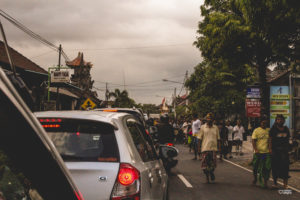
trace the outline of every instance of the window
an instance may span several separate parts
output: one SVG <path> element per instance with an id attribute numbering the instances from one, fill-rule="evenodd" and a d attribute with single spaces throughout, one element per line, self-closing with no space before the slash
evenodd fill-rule
<path id="1" fill-rule="evenodd" d="M 155 159 L 155 155 L 153 153 L 151 146 L 146 142 L 140 129 L 138 126 L 137 122 L 133 119 L 132 120 L 131 118 L 126 121 L 126 124 L 131 134 L 132 138 L 137 150 L 141 157 L 144 162 L 150 161 L 154 159 Z"/>
<path id="2" fill-rule="evenodd" d="M 119 162 L 119 153 L 114 133 L 114 128 L 109 124 L 99 122 L 95 121 L 86 120 L 70 119 L 60 119 L 55 122 L 47 122 L 47 119 L 40 119 L 46 130 L 50 138 L 65 161 L 89 161 L 112 162 Z M 55 125 L 57 126 L 50 126 Z"/>

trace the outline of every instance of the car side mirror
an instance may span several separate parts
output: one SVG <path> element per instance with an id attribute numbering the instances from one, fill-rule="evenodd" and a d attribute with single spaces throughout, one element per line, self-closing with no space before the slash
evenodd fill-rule
<path id="1" fill-rule="evenodd" d="M 164 145 L 162 145 L 158 148 L 160 148 L 160 155 L 164 157 L 162 158 L 172 158 L 177 156 L 178 155 L 178 151 L 175 147 Z"/>

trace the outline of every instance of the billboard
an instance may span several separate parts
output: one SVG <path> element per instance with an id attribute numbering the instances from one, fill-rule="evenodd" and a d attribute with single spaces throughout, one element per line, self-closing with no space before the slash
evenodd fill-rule
<path id="1" fill-rule="evenodd" d="M 250 87 L 252 88 L 247 88 L 247 93 L 246 98 L 253 99 L 257 99 L 261 98 L 260 92 L 260 88 L 254 87 Z"/>
<path id="2" fill-rule="evenodd" d="M 281 114 L 285 117 L 286 121 L 285 124 L 289 129 L 290 123 L 290 102 L 289 98 L 290 98 L 289 90 L 289 86 L 271 86 L 270 89 L 270 127 L 274 124 L 275 120 L 277 114 Z"/>
<path id="3" fill-rule="evenodd" d="M 246 111 L 247 117 L 260 117 L 261 108 L 261 104 L 260 99 L 246 99 Z"/>
<path id="4" fill-rule="evenodd" d="M 51 83 L 60 83 L 65 82 L 63 83 L 70 82 L 70 80 L 69 71 L 51 71 Z"/>

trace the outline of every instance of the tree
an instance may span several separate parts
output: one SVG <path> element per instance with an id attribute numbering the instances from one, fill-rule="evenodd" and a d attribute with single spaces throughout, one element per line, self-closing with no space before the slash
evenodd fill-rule
<path id="1" fill-rule="evenodd" d="M 243 110 L 244 106 L 245 94 L 245 90 L 247 83 L 252 82 L 253 78 L 253 72 L 250 67 L 240 68 L 244 70 L 234 70 L 239 68 L 231 68 L 223 62 L 223 66 L 217 66 L 206 60 L 201 63 L 195 67 L 195 72 L 191 76 L 186 82 L 186 86 L 190 89 L 189 99 L 191 103 L 189 106 L 191 111 L 204 115 L 209 112 L 213 112 L 219 115 L 224 118 L 229 115 L 234 113 L 239 110 Z"/>
<path id="2" fill-rule="evenodd" d="M 243 72 L 249 66 L 257 70 L 258 78 L 262 91 L 262 112 L 266 112 L 268 105 L 266 78 L 266 71 L 268 66 L 279 63 L 288 65 L 291 60 L 295 60 L 299 39 L 299 6 L 297 7 L 294 0 L 287 4 L 285 0 L 273 1 L 275 0 L 205 0 L 204 4 L 201 8 L 201 15 L 205 18 L 199 23 L 198 30 L 199 36 L 194 44 L 200 49 L 202 55 L 210 66 L 222 67 L 229 66 L 228 69 L 235 70 L 232 74 L 239 71 Z M 284 32 L 280 29 L 283 22 L 288 23 L 293 27 Z M 278 12 L 281 6 L 285 7 L 283 11 Z M 284 11 L 288 11 L 286 18 L 284 15 Z M 284 20 L 280 20 L 282 16 Z"/>
<path id="3" fill-rule="evenodd" d="M 129 94 L 128 94 L 127 90 L 123 90 L 122 93 L 119 89 L 115 89 L 115 91 L 114 92 L 110 92 L 109 94 L 109 98 L 113 97 L 114 99 L 114 103 L 113 107 L 120 107 L 129 108 L 134 106 L 135 105 L 135 101 L 133 99 L 129 98 Z"/>

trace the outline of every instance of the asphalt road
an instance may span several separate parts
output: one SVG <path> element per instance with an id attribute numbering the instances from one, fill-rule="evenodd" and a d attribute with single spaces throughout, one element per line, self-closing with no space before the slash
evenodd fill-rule
<path id="1" fill-rule="evenodd" d="M 201 169 L 201 161 L 197 160 L 192 160 L 193 154 L 189 152 L 187 147 L 182 145 L 176 145 L 180 152 L 178 158 L 179 162 L 177 166 L 172 169 L 172 173 L 169 178 L 169 199 L 172 200 L 224 200 L 275 200 L 300 199 L 300 193 L 293 190 L 285 191 L 289 194 L 279 194 L 284 191 L 272 189 L 264 189 L 257 186 L 251 186 L 252 178 L 252 173 L 230 162 L 224 161 L 218 161 L 216 171 L 215 170 L 216 179 L 215 183 L 211 183 L 209 184 L 205 183 L 205 177 Z"/>

